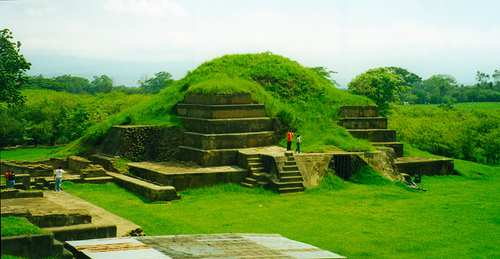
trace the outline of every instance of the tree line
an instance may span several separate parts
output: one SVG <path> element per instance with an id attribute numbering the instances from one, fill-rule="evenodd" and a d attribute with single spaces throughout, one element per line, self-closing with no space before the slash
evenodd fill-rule
<path id="1" fill-rule="evenodd" d="M 123 85 L 115 86 L 112 79 L 108 75 L 94 76 L 92 82 L 85 78 L 69 75 L 65 75 L 49 78 L 45 78 L 41 75 L 37 76 L 25 77 L 19 88 L 22 89 L 43 89 L 52 90 L 60 92 L 63 91 L 76 94 L 86 94 L 109 93 L 115 91 L 119 91 L 128 94 L 157 94 L 163 89 L 173 84 L 174 80 L 171 74 L 164 71 L 162 71 L 155 74 L 155 76 L 151 78 L 146 78 L 138 81 L 139 87 L 128 87 Z"/>
<path id="2" fill-rule="evenodd" d="M 450 75 L 442 74 L 434 75 L 424 80 L 419 76 L 403 68 L 397 67 L 382 67 L 371 69 L 355 77 L 348 85 L 348 91 L 353 94 L 364 95 L 375 101 L 380 107 L 382 115 L 387 115 L 394 104 L 430 104 L 453 103 L 480 102 L 500 102 L 500 69 L 494 71 L 491 76 L 483 72 L 477 71 L 476 78 L 477 83 L 472 85 L 467 86 L 458 84 L 455 78 Z"/>
<path id="3" fill-rule="evenodd" d="M 483 163 L 492 164 L 500 164 L 500 110 L 498 105 L 489 104 L 482 108 L 479 102 L 473 104 L 468 104 L 466 109 L 461 105 L 444 104 L 436 105 L 401 106 L 394 110 L 390 116 L 389 127 L 396 130 L 398 140 L 403 141 L 417 148 L 437 155 Z"/>

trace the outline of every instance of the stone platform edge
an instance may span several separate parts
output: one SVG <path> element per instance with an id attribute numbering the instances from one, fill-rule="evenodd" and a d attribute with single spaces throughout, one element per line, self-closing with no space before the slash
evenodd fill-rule
<path id="1" fill-rule="evenodd" d="M 109 176 L 113 177 L 115 183 L 124 188 L 128 190 L 138 194 L 148 199 L 153 202 L 156 201 L 169 201 L 173 200 L 180 199 L 180 197 L 177 193 L 175 187 L 171 186 L 160 186 L 132 177 L 117 173 L 107 172 Z"/>

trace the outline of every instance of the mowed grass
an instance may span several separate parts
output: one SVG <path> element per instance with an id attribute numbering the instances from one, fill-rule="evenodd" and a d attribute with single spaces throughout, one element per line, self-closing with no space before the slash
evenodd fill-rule
<path id="1" fill-rule="evenodd" d="M 59 147 L 49 147 L 27 148 L 16 149 L 4 150 L 0 150 L 0 159 L 4 160 L 19 161 L 34 161 L 38 159 L 47 159 L 53 157 L 59 151 L 65 148 L 61 146 Z"/>
<path id="2" fill-rule="evenodd" d="M 22 218 L 9 216 L 10 217 L 1 217 L 1 237 L 8 236 L 12 236 L 30 234 L 38 234 L 49 233 L 41 229 Z"/>
<path id="3" fill-rule="evenodd" d="M 282 195 L 260 189 L 247 189 L 234 184 L 228 184 L 182 192 L 182 199 L 171 203 L 152 203 L 113 184 L 99 185 L 64 183 L 65 190 L 142 226 L 147 235 L 199 234 L 218 233 L 277 233 L 288 238 L 304 242 L 352 258 L 500 258 L 500 212 L 498 204 L 500 197 L 500 169 L 457 160 L 456 167 L 464 175 L 424 177 L 419 185 L 428 191 L 411 191 L 399 183 L 379 185 L 366 185 L 342 182 L 342 188 L 312 188 L 302 194 Z"/>

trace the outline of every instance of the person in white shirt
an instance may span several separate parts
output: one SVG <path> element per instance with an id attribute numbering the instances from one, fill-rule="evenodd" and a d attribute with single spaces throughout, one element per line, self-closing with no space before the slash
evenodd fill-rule
<path id="1" fill-rule="evenodd" d="M 59 166 L 59 170 L 58 168 L 54 173 L 55 185 L 55 191 L 61 191 L 62 177 L 63 173 L 65 173 L 61 166 Z"/>

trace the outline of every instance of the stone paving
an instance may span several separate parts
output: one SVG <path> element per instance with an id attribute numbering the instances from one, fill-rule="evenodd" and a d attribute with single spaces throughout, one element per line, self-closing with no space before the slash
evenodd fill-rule
<path id="1" fill-rule="evenodd" d="M 124 238 L 115 238 L 74 241 L 66 242 L 72 247 L 69 249 L 77 253 L 81 253 L 90 258 L 118 258 L 122 259 L 129 258 L 167 258 L 179 259 L 202 258 L 223 258 L 227 259 L 232 258 L 277 258 L 297 259 L 314 258 L 346 258 L 340 255 L 300 242 L 288 239 L 277 234 L 231 234 L 182 235 L 156 236 L 147 236 Z"/>

